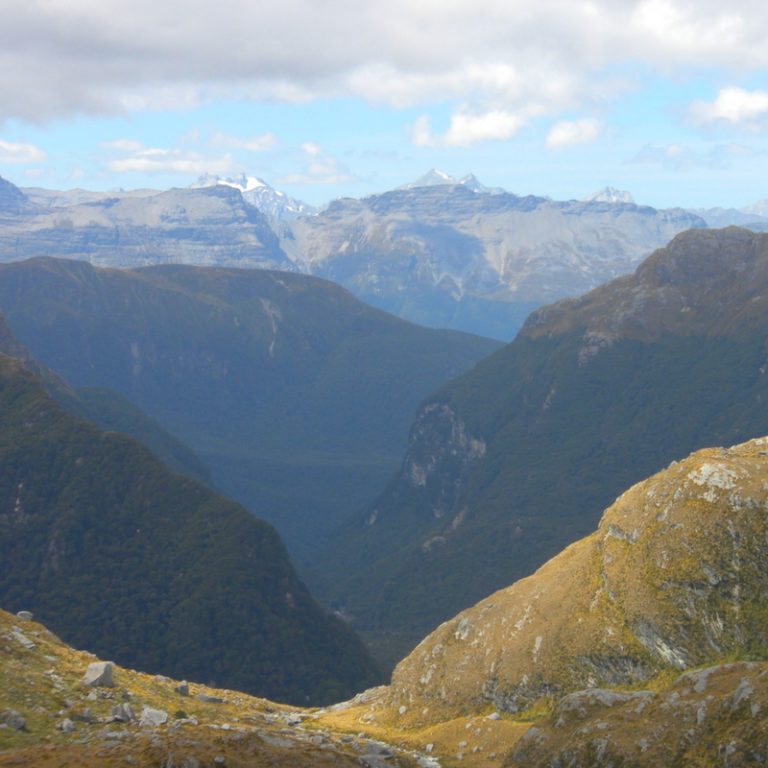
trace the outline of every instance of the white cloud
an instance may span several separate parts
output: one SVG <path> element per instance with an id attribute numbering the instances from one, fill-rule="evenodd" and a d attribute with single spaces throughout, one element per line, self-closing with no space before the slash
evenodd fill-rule
<path id="1" fill-rule="evenodd" d="M 552 126 L 545 140 L 546 146 L 550 149 L 560 149 L 593 141 L 599 136 L 601 127 L 600 122 L 590 118 L 585 118 L 573 121 L 561 121 Z"/>
<path id="2" fill-rule="evenodd" d="M 418 118 L 411 129 L 411 141 L 417 146 L 465 147 L 482 141 L 511 139 L 525 122 L 523 116 L 500 110 L 493 110 L 482 114 L 472 114 L 465 111 L 459 111 L 453 114 L 447 131 L 441 135 L 434 134 L 430 127 L 429 118 L 425 115 Z"/>
<path id="3" fill-rule="evenodd" d="M 354 180 L 354 176 L 345 169 L 339 166 L 337 160 L 325 151 L 316 142 L 305 142 L 301 147 L 304 163 L 304 167 L 302 173 L 288 174 L 277 181 L 281 184 L 312 184 L 329 185 L 349 182 Z"/>
<path id="4" fill-rule="evenodd" d="M 443 140 L 458 143 L 515 134 L 515 120 L 529 120 L 532 105 L 552 117 L 601 99 L 606 77 L 633 69 L 676 74 L 725 67 L 736 73 L 768 67 L 768 7 L 760 0 L 651 0 L 495 0 L 390 0 L 386 3 L 339 0 L 268 0 L 249 4 L 238 0 L 196 0 L 193 13 L 187 0 L 4 0 L 0 44 L 0 69 L 14 75 L 0 80 L 0 119 L 46 120 L 66 115 L 165 109 L 188 109 L 211 100 L 244 98 L 299 101 L 326 96 L 353 96 L 402 108 L 452 102 L 464 105 Z"/>
<path id="5" fill-rule="evenodd" d="M 20 164 L 41 162 L 46 156 L 42 150 L 32 144 L 24 143 L 16 143 L 0 140 L 0 163 Z"/>
<path id="6" fill-rule="evenodd" d="M 180 174 L 189 175 L 218 174 L 222 175 L 233 172 L 235 165 L 233 159 L 229 154 L 217 157 L 206 156 L 199 153 L 178 148 L 146 147 L 141 142 L 125 139 L 120 139 L 102 144 L 106 150 L 114 150 L 124 156 L 109 159 L 105 164 L 108 171 L 115 173 Z"/>
<path id="7" fill-rule="evenodd" d="M 690 111 L 694 122 L 701 124 L 722 121 L 734 124 L 749 124 L 768 116 L 768 92 L 758 90 L 750 91 L 737 87 L 730 87 L 719 90 L 713 102 L 698 101 L 693 104 Z"/>

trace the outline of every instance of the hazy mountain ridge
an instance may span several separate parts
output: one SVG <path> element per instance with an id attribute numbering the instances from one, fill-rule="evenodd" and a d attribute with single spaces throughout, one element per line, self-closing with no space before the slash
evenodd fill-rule
<path id="1" fill-rule="evenodd" d="M 768 417 L 761 405 L 768 396 L 765 331 L 768 315 L 768 236 L 731 228 L 723 231 L 695 230 L 681 235 L 642 264 L 633 276 L 622 277 L 578 299 L 565 299 L 532 315 L 516 340 L 428 398 L 416 417 L 401 471 L 368 510 L 342 529 L 317 567 L 327 572 L 325 595 L 355 615 L 359 627 L 391 649 L 418 641 L 417 629 L 427 630 L 483 596 L 527 574 L 597 523 L 597 515 L 624 487 L 702 445 L 743 440 L 768 431 Z M 351 580 L 344 573 L 362 574 Z"/>
<path id="2" fill-rule="evenodd" d="M 12 328 L 39 359 L 79 387 L 107 387 L 128 398 L 199 455 L 209 467 L 216 485 L 280 528 L 292 551 L 308 558 L 336 522 L 368 502 L 396 468 L 412 415 L 428 392 L 499 347 L 498 343 L 464 334 L 420 328 L 364 305 L 340 287 L 314 277 L 263 270 L 206 269 L 170 265 L 134 270 L 99 269 L 78 261 L 42 259 L 0 266 L 0 306 Z"/>
<path id="3" fill-rule="evenodd" d="M 109 389 L 88 388 L 76 390 L 49 368 L 43 365 L 31 355 L 28 349 L 17 340 L 0 313 L 0 353 L 21 360 L 26 368 L 40 379 L 49 394 L 62 406 L 73 415 L 84 418 L 105 430 L 117 431 L 133 437 L 147 447 L 171 469 L 204 482 L 210 482 L 210 473 L 195 454 L 166 431 L 160 424 L 117 393 Z"/>
<path id="4" fill-rule="evenodd" d="M 198 680 L 212 680 L 282 699 L 328 701 L 354 692 L 376 680 L 375 668 L 357 639 L 341 622 L 324 614 L 295 575 L 281 541 L 270 526 L 193 480 L 169 472 L 146 448 L 118 433 L 104 432 L 64 411 L 46 393 L 40 381 L 17 359 L 0 354 L 0 552 L 0 601 L 13 610 L 32 609 L 69 642 L 88 646 L 123 663 Z"/>
<path id="5" fill-rule="evenodd" d="M 573 295 L 632 270 L 641 259 L 684 229 L 705 226 L 701 218 L 679 209 L 663 211 L 627 203 L 556 201 L 532 196 L 520 197 L 507 193 L 478 193 L 460 184 L 436 184 L 396 190 L 360 200 L 337 200 L 313 217 L 291 222 L 291 239 L 283 240 L 283 247 L 302 270 L 335 280 L 373 304 L 410 318 L 434 324 L 436 318 L 460 328 L 459 317 L 475 323 L 478 331 L 508 339 L 533 307 L 562 296 Z M 481 302 L 487 322 L 476 309 Z"/>
<path id="6" fill-rule="evenodd" d="M 260 178 L 249 176 L 242 174 L 236 178 L 225 178 L 215 175 L 208 174 L 199 178 L 192 188 L 205 188 L 219 185 L 231 187 L 239 190 L 245 200 L 257 208 L 275 224 L 281 222 L 316 213 L 318 209 L 302 201 L 290 197 L 285 193 L 276 189 Z"/>
<path id="7" fill-rule="evenodd" d="M 224 185 L 201 189 L 174 189 L 149 195 L 121 193 L 113 197 L 98 195 L 93 199 L 66 205 L 34 204 L 16 187 L 14 195 L 4 194 L 0 201 L 0 212 L 4 220 L 0 229 L 0 261 L 10 261 L 44 255 L 75 258 L 106 266 L 138 266 L 163 263 L 184 263 L 206 265 L 292 268 L 266 218 L 257 208 L 245 202 L 239 190 Z"/>
<path id="8" fill-rule="evenodd" d="M 458 180 L 435 170 L 413 184 L 361 200 L 337 200 L 310 216 L 307 207 L 253 177 L 202 180 L 197 188 L 109 195 L 78 190 L 56 194 L 30 189 L 31 200 L 15 188 L 0 231 L 0 259 L 7 261 L 42 255 L 74 257 L 102 265 L 126 267 L 165 263 L 288 269 L 335 280 L 366 301 L 402 317 L 434 327 L 452 327 L 510 340 L 529 312 L 544 302 L 586 290 L 612 277 L 629 272 L 639 260 L 683 229 L 705 225 L 698 216 L 681 210 L 659 211 L 630 203 L 558 201 L 533 196 L 521 197 L 486 187 L 471 174 Z"/>

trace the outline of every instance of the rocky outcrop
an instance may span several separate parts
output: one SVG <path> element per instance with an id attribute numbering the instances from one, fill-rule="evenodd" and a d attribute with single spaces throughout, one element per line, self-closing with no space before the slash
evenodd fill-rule
<path id="1" fill-rule="evenodd" d="M 495 594 L 435 630 L 396 668 L 389 693 L 390 708 L 433 706 L 451 710 L 478 709 L 491 704 L 502 711 L 519 712 L 543 697 L 558 697 L 589 687 L 592 692 L 561 701 L 560 717 L 594 705 L 616 704 L 615 696 L 594 690 L 601 687 L 643 684 L 664 670 L 684 670 L 735 654 L 757 652 L 768 645 L 768 575 L 763 567 L 768 558 L 768 437 L 727 449 L 705 449 L 628 490 L 606 511 L 596 532 L 563 551 L 531 576 Z"/>

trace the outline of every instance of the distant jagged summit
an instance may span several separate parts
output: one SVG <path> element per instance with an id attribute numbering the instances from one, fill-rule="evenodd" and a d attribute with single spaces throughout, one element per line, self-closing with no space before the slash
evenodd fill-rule
<path id="1" fill-rule="evenodd" d="M 602 189 L 585 198 L 584 202 L 599 202 L 614 203 L 635 204 L 634 198 L 630 192 L 624 190 L 620 190 L 614 187 L 607 186 Z"/>
<path id="2" fill-rule="evenodd" d="M 456 178 L 441 170 L 432 168 L 425 174 L 412 182 L 398 187 L 399 190 L 409 190 L 424 187 L 449 186 L 462 186 L 474 192 L 481 194 L 496 194 L 505 191 L 500 188 L 494 188 L 488 187 L 480 182 L 475 175 L 470 173 L 459 179 Z"/>
<path id="3" fill-rule="evenodd" d="M 5 212 L 14 213 L 18 213 L 30 205 L 29 200 L 20 189 L 10 182 L 0 176 L 0 214 Z"/>
<path id="4" fill-rule="evenodd" d="M 310 215 L 316 212 L 316 208 L 302 201 L 290 197 L 285 193 L 274 188 L 262 179 L 243 173 L 234 178 L 208 174 L 199 177 L 198 181 L 191 185 L 192 188 L 203 188 L 215 186 L 228 186 L 239 190 L 245 200 L 253 205 L 269 218 L 274 221 L 289 220 L 305 215 Z"/>

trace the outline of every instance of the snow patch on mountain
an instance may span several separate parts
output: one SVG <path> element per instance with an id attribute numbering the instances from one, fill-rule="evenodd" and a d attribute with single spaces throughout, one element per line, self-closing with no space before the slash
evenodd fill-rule
<path id="1" fill-rule="evenodd" d="M 630 192 L 624 190 L 620 190 L 614 187 L 607 186 L 602 189 L 585 198 L 584 202 L 624 203 L 622 204 L 634 204 L 635 200 Z"/>

